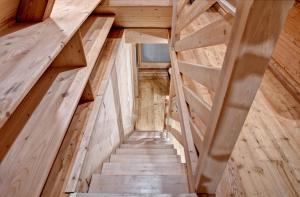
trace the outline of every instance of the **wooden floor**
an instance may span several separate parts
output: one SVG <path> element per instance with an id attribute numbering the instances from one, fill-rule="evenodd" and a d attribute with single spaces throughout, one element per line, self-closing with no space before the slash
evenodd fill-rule
<path id="1" fill-rule="evenodd" d="M 140 78 L 138 84 L 139 82 L 139 87 L 138 112 L 137 116 L 138 118 L 136 124 L 136 130 L 145 130 L 143 131 L 151 130 L 155 130 L 159 131 L 163 129 L 164 108 L 166 95 L 168 95 L 169 83 L 166 78 L 152 78 L 146 77 L 144 78 Z"/>
<path id="2" fill-rule="evenodd" d="M 274 197 L 291 196 L 300 196 L 300 105 L 268 69 L 244 126 L 238 141 L 236 145 L 218 190 L 217 196 L 256 196 L 263 197 L 270 196 Z M 218 67 L 222 65 L 223 58 L 226 47 L 225 45 L 220 45 L 203 49 L 192 50 L 179 54 L 181 59 L 191 62 L 206 64 Z M 214 12 L 208 12 L 202 16 L 194 23 L 187 27 L 185 33 L 187 34 L 217 19 L 219 14 Z M 197 87 L 203 94 L 208 102 L 211 98 L 211 93 L 198 87 Z"/>

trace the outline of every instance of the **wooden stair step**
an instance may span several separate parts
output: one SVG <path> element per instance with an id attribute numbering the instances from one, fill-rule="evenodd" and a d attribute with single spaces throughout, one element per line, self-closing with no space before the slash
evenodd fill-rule
<path id="1" fill-rule="evenodd" d="M 103 165 L 101 174 L 104 175 L 179 175 L 186 174 L 186 169 L 184 164 L 176 163 L 172 164 L 166 163 L 152 164 L 154 163 L 138 163 L 134 164 L 130 163 L 104 163 Z"/>
<path id="2" fill-rule="evenodd" d="M 160 149 L 172 149 L 175 147 L 171 144 L 123 144 L 119 147 L 122 148 L 145 148 Z"/>
<path id="3" fill-rule="evenodd" d="M 158 131 L 135 131 L 128 137 L 160 137 L 162 132 Z"/>
<path id="4" fill-rule="evenodd" d="M 71 194 L 70 197 L 198 197 L 196 196 L 198 195 L 189 193 L 175 194 L 125 194 L 107 193 L 73 193 L 75 194 Z"/>
<path id="5" fill-rule="evenodd" d="M 135 149 L 127 148 L 119 148 L 116 150 L 116 154 L 132 154 L 136 155 L 137 154 L 154 155 L 158 154 L 169 155 L 176 155 L 177 153 L 176 149 L 145 149 L 139 148 Z"/>
<path id="6" fill-rule="evenodd" d="M 17 23 L 1 32 L 0 45 L 0 57 L 1 69 L 4 74 L 0 74 L 0 99 L 1 97 L 0 107 L 1 111 L 0 116 L 0 127 L 2 127 L 23 99 L 46 70 L 59 53 L 72 37 L 89 15 L 95 8 L 99 4 L 100 0 L 92 0 L 87 3 L 80 0 L 75 0 L 71 2 L 61 1 L 56 1 L 50 17 L 42 22 L 28 26 L 21 25 Z"/>
<path id="7" fill-rule="evenodd" d="M 181 161 L 180 157 L 175 155 L 120 155 L 112 154 L 110 158 L 110 162 L 135 163 L 152 163 L 180 163 Z"/>
<path id="8" fill-rule="evenodd" d="M 161 193 L 172 193 L 170 194 L 179 193 L 188 193 L 188 185 L 186 175 L 175 175 L 153 176 L 121 176 L 99 175 L 93 175 L 92 178 L 89 190 L 89 193 L 98 193 L 96 192 L 111 193 L 134 194 L 138 193 L 142 194 L 149 193 L 155 194 L 156 193 L 160 194 Z"/>
<path id="9" fill-rule="evenodd" d="M 124 142 L 124 144 L 133 144 L 138 145 L 136 144 L 145 145 L 155 145 L 159 144 L 162 145 L 170 144 L 170 142 L 161 140 L 162 139 L 140 139 L 136 140 L 132 139 L 126 139 Z"/>

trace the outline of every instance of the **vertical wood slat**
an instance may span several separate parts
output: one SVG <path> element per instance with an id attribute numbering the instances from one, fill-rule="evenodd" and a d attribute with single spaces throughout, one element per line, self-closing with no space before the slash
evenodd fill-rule
<path id="1" fill-rule="evenodd" d="M 175 89 L 176 95 L 180 117 L 180 121 L 181 131 L 183 138 L 183 143 L 185 154 L 187 166 L 187 172 L 188 176 L 189 188 L 190 192 L 194 192 L 195 190 L 194 179 L 194 175 L 195 163 L 197 159 L 197 156 L 194 144 L 190 127 L 189 118 L 189 114 L 185 100 L 183 91 L 182 87 L 183 87 L 182 81 L 178 67 L 177 56 L 175 52 L 171 47 L 170 50 L 170 55 L 172 67 L 172 78 Z"/>
<path id="2" fill-rule="evenodd" d="M 214 194 L 216 190 L 236 141 L 242 128 L 267 66 L 277 39 L 286 17 L 289 9 L 293 5 L 293 0 L 264 1 L 256 0 L 251 1 L 239 1 L 237 13 L 232 32 L 234 32 L 231 36 L 223 65 L 221 76 L 221 82 L 214 98 L 212 110 L 209 123 L 204 137 L 205 141 L 204 147 L 200 153 L 197 166 L 196 187 L 199 193 L 203 193 Z M 208 178 L 211 181 L 207 182 Z"/>
<path id="3" fill-rule="evenodd" d="M 44 20 L 49 17 L 53 8 L 55 1 L 56 0 L 21 0 L 18 9 L 17 16 L 16 18 L 17 22 L 40 22 Z"/>

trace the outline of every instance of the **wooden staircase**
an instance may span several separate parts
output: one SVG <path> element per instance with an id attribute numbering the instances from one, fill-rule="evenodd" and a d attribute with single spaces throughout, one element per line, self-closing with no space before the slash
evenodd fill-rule
<path id="1" fill-rule="evenodd" d="M 103 196 L 142 196 L 165 197 L 177 196 L 180 197 L 196 197 L 196 194 L 189 193 L 189 190 L 185 164 L 181 163 L 180 157 L 177 153 L 176 149 L 161 136 L 161 132 L 153 131 L 145 132 L 135 131 L 111 156 L 109 162 L 104 163 L 100 174 L 93 174 L 88 193 L 84 194 L 72 194 L 76 197 Z"/>

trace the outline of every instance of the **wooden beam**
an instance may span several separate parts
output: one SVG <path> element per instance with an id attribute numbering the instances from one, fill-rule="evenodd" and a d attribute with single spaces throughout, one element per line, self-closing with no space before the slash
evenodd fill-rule
<path id="1" fill-rule="evenodd" d="M 172 78 L 176 93 L 176 98 L 177 100 L 180 117 L 180 122 L 181 130 L 183 138 L 183 145 L 185 153 L 186 160 L 187 166 L 187 171 L 189 184 L 189 188 L 190 192 L 194 192 L 195 191 L 194 184 L 194 176 L 193 171 L 195 163 L 195 159 L 197 159 L 196 151 L 194 145 L 190 127 L 189 122 L 189 114 L 186 103 L 184 97 L 184 93 L 182 88 L 183 86 L 181 77 L 178 66 L 177 57 L 176 52 L 172 49 L 170 49 L 170 55 L 172 67 Z"/>
<path id="2" fill-rule="evenodd" d="M 180 72 L 183 74 L 205 86 L 209 89 L 215 92 L 219 84 L 220 79 L 220 75 L 221 69 L 215 67 L 197 64 L 193 64 L 186 62 L 179 61 L 178 63 Z"/>
<path id="3" fill-rule="evenodd" d="M 178 17 L 177 25 L 176 29 L 176 33 L 178 33 L 185 27 L 189 24 L 197 17 L 203 13 L 211 7 L 216 1 L 217 0 L 197 0 L 192 4 L 186 12 L 182 12 Z"/>
<path id="4" fill-rule="evenodd" d="M 16 18 L 17 22 L 40 22 L 44 20 L 49 17 L 52 11 L 55 1 L 56 0 L 21 0 L 19 4 L 19 5 Z"/>
<path id="5" fill-rule="evenodd" d="M 192 34 L 180 40 L 175 43 L 175 50 L 178 51 L 188 50 L 191 49 L 205 47 L 221 44 L 226 43 L 230 35 L 231 29 L 231 22 L 233 21 L 233 17 L 232 17 L 228 15 L 229 16 L 227 16 L 212 23 L 204 27 Z"/>
<path id="6" fill-rule="evenodd" d="M 211 107 L 202 99 L 198 96 L 190 89 L 186 86 L 183 86 L 183 90 L 185 97 L 186 100 L 189 105 L 190 109 L 192 109 L 199 117 L 205 124 L 207 124 L 210 116 Z"/>
<path id="7" fill-rule="evenodd" d="M 172 0 L 106 0 L 100 5 L 111 6 L 143 6 L 147 7 L 148 6 L 172 6 Z"/>
<path id="8" fill-rule="evenodd" d="M 173 0 L 172 16 L 172 20 L 171 25 L 172 25 L 171 29 L 171 33 L 170 46 L 173 47 L 174 47 L 177 36 L 176 35 L 176 31 L 177 15 L 177 0 Z"/>
<path id="9" fill-rule="evenodd" d="M 169 30 L 167 29 L 141 28 L 127 28 L 129 29 L 125 29 L 125 42 L 128 43 L 133 43 L 137 44 L 144 43 L 150 44 L 163 43 L 168 43 L 169 35 Z"/>
<path id="10" fill-rule="evenodd" d="M 204 138 L 205 144 L 199 156 L 199 160 L 197 168 L 196 184 L 199 192 L 204 193 L 214 194 L 224 171 L 232 151 L 243 125 L 260 84 L 266 68 L 271 57 L 272 52 L 278 38 L 288 12 L 293 4 L 293 0 L 264 1 L 258 0 L 252 1 L 239 1 L 238 9 L 236 15 L 237 20 L 234 23 L 231 37 L 228 46 L 228 50 L 226 54 L 221 75 L 222 77 L 222 82 L 214 98 L 211 116 Z"/>

